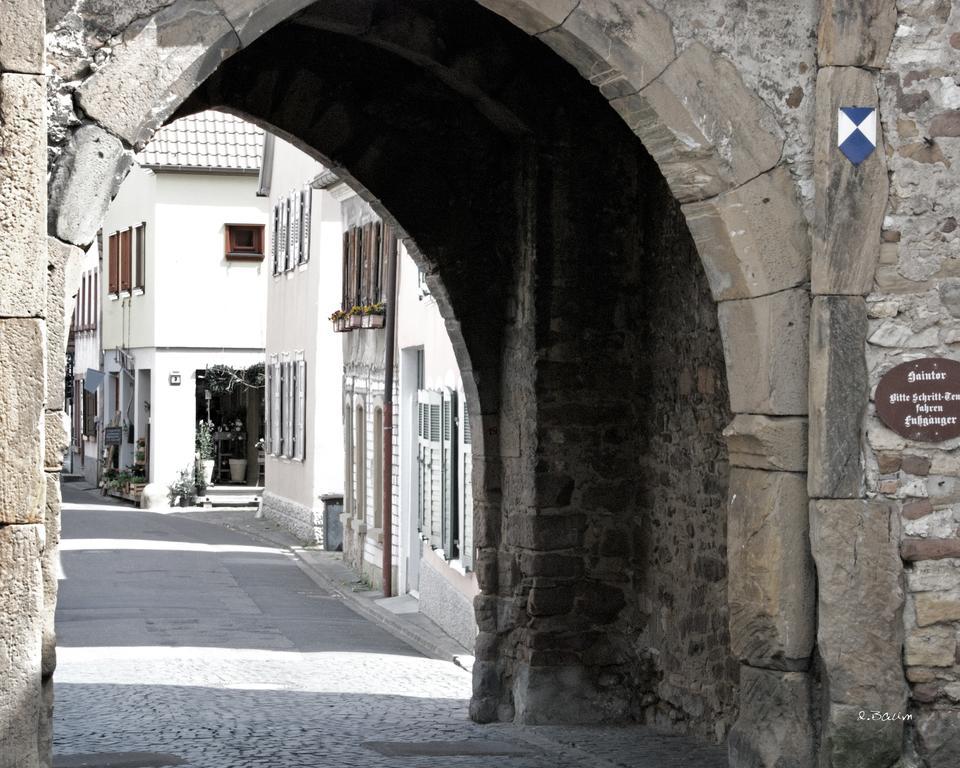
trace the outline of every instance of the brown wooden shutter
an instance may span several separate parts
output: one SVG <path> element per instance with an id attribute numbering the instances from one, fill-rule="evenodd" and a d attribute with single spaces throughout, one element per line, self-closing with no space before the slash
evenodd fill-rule
<path id="1" fill-rule="evenodd" d="M 342 257 L 342 275 L 341 310 L 345 311 L 349 309 L 347 305 L 347 299 L 349 280 L 350 241 L 350 232 L 346 230 L 343 234 Z"/>
<path id="2" fill-rule="evenodd" d="M 136 262 L 136 267 L 135 288 L 144 289 L 145 285 L 145 222 L 137 226 L 135 232 Z"/>
<path id="3" fill-rule="evenodd" d="M 109 282 L 109 292 L 115 295 L 119 290 L 119 233 L 115 233 L 109 236 L 108 276 Z"/>
<path id="4" fill-rule="evenodd" d="M 361 255 L 363 242 L 361 228 L 353 228 L 352 261 L 351 306 L 360 304 L 361 286 Z"/>
<path id="5" fill-rule="evenodd" d="M 131 278 L 132 264 L 131 252 L 132 228 L 120 232 L 120 290 L 125 291 L 129 291 L 132 284 Z"/>

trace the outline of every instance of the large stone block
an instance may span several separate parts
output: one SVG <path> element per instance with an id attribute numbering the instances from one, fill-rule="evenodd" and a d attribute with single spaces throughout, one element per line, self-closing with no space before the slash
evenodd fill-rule
<path id="1" fill-rule="evenodd" d="M 633 93 L 645 87 L 675 59 L 676 53 L 671 22 L 666 15 L 640 0 L 626 4 L 603 0 L 581 0 L 564 19 L 562 25 L 539 35 L 540 39 L 577 68 L 580 73 L 609 97 Z"/>
<path id="2" fill-rule="evenodd" d="M 247 45 L 280 22 L 284 21 L 307 6 L 314 4 L 315 0 L 212 0 L 231 24 L 239 37 L 242 45 Z M 333 9 L 340 10 L 345 6 L 337 4 Z M 348 4 L 347 8 L 356 4 Z"/>
<path id="3" fill-rule="evenodd" d="M 724 350 L 731 409 L 734 413 L 753 413 L 775 415 L 803 415 L 807 414 L 808 362 L 809 293 L 802 289 L 793 289 L 758 298 L 721 302 L 718 311 Z"/>
<path id="4" fill-rule="evenodd" d="M 49 225 L 51 233 L 61 240 L 79 245 L 85 245 L 92 242 L 101 223 L 111 200 L 116 193 L 132 162 L 132 153 L 125 150 L 121 142 L 98 126 L 86 123 L 74 132 L 52 172 L 49 187 L 50 220 Z"/>
<path id="5" fill-rule="evenodd" d="M 70 423 L 69 416 L 65 411 L 46 411 L 44 415 L 44 467 L 49 471 L 61 471 L 63 463 L 69 444 Z"/>
<path id="6" fill-rule="evenodd" d="M 24 73 L 42 74 L 44 65 L 44 42 L 45 24 L 44 3 L 37 0 L 4 0 L 0 5 L 0 70 Z"/>
<path id="7" fill-rule="evenodd" d="M 3 449 L 0 464 L 0 525 L 11 523 L 38 523 L 43 521 L 44 480 L 42 472 L 43 460 L 43 402 L 45 387 L 43 321 L 32 319 L 0 319 L 0 396 L 0 445 Z"/>
<path id="8" fill-rule="evenodd" d="M 513 694 L 516 722 L 527 725 L 548 724 L 587 724 L 621 720 L 628 715 L 630 698 L 619 688 L 599 689 L 585 667 L 577 665 L 536 666 L 528 663 L 518 663 L 513 678 Z"/>
<path id="9" fill-rule="evenodd" d="M 0 300 L 0 316 L 42 316 L 44 308 L 46 265 L 44 247 L 46 212 L 45 205 L 46 143 L 44 78 L 32 75 L 2 74 L 0 78 L 0 146 L 3 152 L 0 167 Z M 7 14 L 7 4 L 3 3 L 0 8 L 0 45 L 8 30 L 4 25 Z M 14 9 L 22 3 L 14 2 Z"/>
<path id="10" fill-rule="evenodd" d="M 840 151 L 837 145 L 837 113 L 841 106 L 877 107 L 878 103 L 876 75 L 855 67 L 825 67 L 820 70 L 817 79 L 814 167 L 815 197 L 814 243 L 811 272 L 812 289 L 815 294 L 843 294 L 864 295 L 871 292 L 880 253 L 880 233 L 888 195 L 888 184 L 885 151 L 879 118 L 877 122 L 877 146 L 875 151 L 859 165 L 853 165 Z"/>
<path id="11" fill-rule="evenodd" d="M 904 702 L 899 708 L 883 710 L 864 705 L 829 704 L 822 727 L 820 765 L 836 768 L 875 768 L 899 765 L 898 761 L 902 751 L 904 720 L 898 719 L 907 715 Z M 884 719 L 884 713 L 900 717 L 895 719 Z"/>
<path id="12" fill-rule="evenodd" d="M 743 185 L 709 200 L 682 206 L 688 226 L 698 247 L 714 299 L 719 301 L 765 295 L 803 284 L 809 279 L 810 242 L 808 226 L 799 203 L 790 173 L 783 165 Z"/>
<path id="13" fill-rule="evenodd" d="M 807 465 L 807 419 L 796 417 L 772 417 L 750 414 L 738 414 L 722 433 L 728 448 L 729 462 L 733 466 L 769 470 L 780 470 L 794 472 L 805 472 Z"/>
<path id="14" fill-rule="evenodd" d="M 955 707 L 949 709 L 921 712 L 918 717 L 916 729 L 921 754 L 929 768 L 956 768 L 960 763 L 960 709 Z"/>
<path id="15" fill-rule="evenodd" d="M 883 67 L 892 42 L 897 22 L 896 0 L 823 0 L 820 9 L 820 21 L 818 39 L 818 62 L 820 66 L 849 66 L 879 69 Z"/>
<path id="16" fill-rule="evenodd" d="M 210 0 L 178 0 L 171 5 L 128 28 L 110 60 L 83 84 L 78 92 L 81 107 L 94 120 L 133 145 L 142 147 L 173 110 L 229 56 L 241 46 L 233 27 Z"/>
<path id="17" fill-rule="evenodd" d="M 904 637 L 902 614 L 904 601 L 903 570 L 892 525 L 893 505 L 884 502 L 855 499 L 812 501 L 810 506 L 811 544 L 817 571 L 818 599 L 818 646 L 828 682 L 827 697 L 830 703 L 891 712 L 904 711 L 907 693 L 901 659 Z"/>
<path id="18" fill-rule="evenodd" d="M 62 497 L 60 485 L 60 475 L 56 473 L 45 473 L 46 485 L 44 527 L 44 548 L 41 561 L 41 567 L 43 587 L 43 613 L 42 674 L 45 679 L 53 674 L 56 664 L 55 610 L 58 592 L 58 579 L 60 575 L 59 547 L 61 528 L 61 511 Z"/>
<path id="19" fill-rule="evenodd" d="M 47 377 L 46 404 L 48 409 L 63 409 L 65 397 L 64 375 L 66 347 L 74 304 L 74 297 L 80 288 L 83 252 L 77 247 L 68 245 L 52 237 L 47 239 L 48 251 L 46 314 L 47 352 Z"/>
<path id="20" fill-rule="evenodd" d="M 759 669 L 742 664 L 740 674 L 740 707 L 739 716 L 728 737 L 729 765 L 738 768 L 809 768 L 814 765 L 814 734 L 812 725 L 811 686 L 808 674 Z"/>
<path id="21" fill-rule="evenodd" d="M 863 414 L 869 398 L 865 348 L 867 328 L 866 304 L 861 297 L 839 296 L 814 297 L 811 314 L 810 352 L 809 459 L 808 492 L 812 498 L 854 498 L 859 496 L 863 480 L 863 468 L 860 439 Z"/>
<path id="22" fill-rule="evenodd" d="M 734 468 L 730 472 L 728 530 L 728 592 L 731 650 L 739 659 L 754 666 L 783 669 L 805 669 L 812 651 L 815 633 L 815 594 L 814 571 L 809 542 L 806 485 L 802 474 Z"/>
<path id="23" fill-rule="evenodd" d="M 578 4 L 578 0 L 525 0 L 519 3 L 514 0 L 477 0 L 485 7 L 507 19 L 520 28 L 531 34 L 536 34 L 560 25 L 569 14 Z"/>
<path id="24" fill-rule="evenodd" d="M 39 765 L 38 740 L 42 704 L 41 669 L 43 590 L 41 571 L 41 556 L 44 540 L 43 525 L 0 525 L 0 659 L 0 678 L 3 694 L 0 698 L 0 768 L 35 768 Z"/>
<path id="25" fill-rule="evenodd" d="M 701 44 L 693 43 L 658 77 L 639 93 L 612 99 L 611 104 L 622 116 L 657 162 L 675 196 L 681 202 L 701 200 L 742 184 L 777 166 L 783 145 L 783 133 L 773 113 L 757 95 L 746 87 L 733 64 L 713 54 Z"/>

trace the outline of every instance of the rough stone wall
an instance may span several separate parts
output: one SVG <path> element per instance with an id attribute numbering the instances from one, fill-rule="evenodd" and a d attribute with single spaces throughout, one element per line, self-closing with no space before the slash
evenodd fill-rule
<path id="1" fill-rule="evenodd" d="M 685 719 L 681 727 L 720 741 L 736 719 L 739 667 L 730 649 L 727 598 L 726 504 L 729 469 L 727 450 L 720 433 L 731 419 L 717 315 L 697 254 L 680 211 L 662 185 L 645 185 L 643 255 L 633 267 L 632 279 L 617 308 L 628 318 L 624 368 L 632 368 L 633 424 L 627 427 L 635 437 L 622 447 L 638 458 L 633 594 L 628 600 L 639 635 L 632 639 L 640 659 L 657 676 L 651 692 L 659 700 L 643 706 L 643 718 L 663 727 Z M 602 547 L 616 549 L 620 530 L 607 530 Z"/>
<path id="2" fill-rule="evenodd" d="M 881 376 L 899 362 L 929 356 L 957 357 L 956 214 L 960 201 L 955 165 L 960 158 L 960 91 L 956 77 L 960 40 L 960 9 L 948 0 L 877 0 L 867 3 L 825 2 L 819 32 L 816 146 L 817 211 L 813 273 L 814 304 L 811 339 L 811 533 L 818 574 L 819 616 L 818 641 L 824 692 L 821 762 L 829 766 L 920 765 L 942 768 L 960 763 L 960 659 L 956 643 L 960 626 L 960 551 L 955 489 L 960 471 L 956 440 L 937 444 L 908 441 L 881 425 L 871 399 Z M 836 152 L 836 108 L 851 105 L 879 107 L 878 150 L 857 169 Z M 864 723 L 858 716 L 864 710 L 884 715 Z"/>
<path id="3" fill-rule="evenodd" d="M 265 490 L 262 497 L 262 510 L 265 517 L 277 522 L 300 539 L 304 544 L 322 546 L 324 530 L 323 508 L 310 508 L 274 493 Z"/>
<path id="4" fill-rule="evenodd" d="M 960 157 L 960 4 L 946 0 L 911 0 L 901 3 L 878 3 L 887 11 L 890 46 L 876 79 L 890 192 L 875 204 L 883 218 L 870 233 L 875 253 L 865 315 L 867 390 L 871 397 L 881 376 L 898 362 L 937 355 L 960 360 L 960 268 L 960 230 L 960 180 L 956 174 Z M 902 709 L 914 718 L 906 723 L 908 756 L 919 754 L 930 768 L 960 765 L 960 494 L 960 440 L 924 444 L 903 439 L 880 424 L 873 403 L 868 404 L 862 446 L 865 495 L 888 512 L 891 543 L 904 562 L 905 575 L 897 558 L 898 584 L 905 596 L 897 639 L 901 643 L 910 699 L 901 698 Z"/>

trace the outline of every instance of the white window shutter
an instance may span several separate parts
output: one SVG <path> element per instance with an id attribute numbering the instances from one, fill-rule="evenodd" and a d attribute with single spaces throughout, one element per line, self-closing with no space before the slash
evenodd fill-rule
<path id="1" fill-rule="evenodd" d="M 306 394 L 306 360 L 296 360 L 296 424 L 294 441 L 295 449 L 295 458 L 301 461 L 305 459 L 305 428 L 306 404 L 305 400 Z"/>
<path id="2" fill-rule="evenodd" d="M 310 259 L 311 216 L 312 202 L 312 189 L 308 184 L 301 192 L 301 227 L 300 250 L 300 258 L 299 263 L 305 263 Z"/>
<path id="3" fill-rule="evenodd" d="M 461 404 L 459 425 L 460 463 L 460 491 L 462 523 L 461 528 L 460 556 L 462 564 L 468 569 L 473 569 L 473 507 L 472 484 L 472 437 L 470 421 L 465 401 Z"/>
<path id="4" fill-rule="evenodd" d="M 272 369 L 269 358 L 266 362 L 264 373 L 264 444 L 264 453 L 268 455 L 272 453 L 271 415 L 272 407 L 272 393 L 271 389 Z"/>
<path id="5" fill-rule="evenodd" d="M 293 456 L 293 408 L 294 402 L 293 394 L 294 388 L 292 364 L 287 360 L 282 363 L 283 393 L 283 401 L 282 405 L 283 419 L 282 456 L 289 459 Z"/>
<path id="6" fill-rule="evenodd" d="M 280 223 L 280 209 L 279 202 L 273 206 L 271 225 L 271 259 L 273 274 L 279 274 L 280 271 L 279 264 Z"/>
<path id="7" fill-rule="evenodd" d="M 290 209 L 291 223 L 289 230 L 288 263 L 287 268 L 292 269 L 299 263 L 299 253 L 301 241 L 300 233 L 301 215 L 301 199 L 299 194 L 291 193 L 288 198 L 288 204 Z"/>
<path id="8" fill-rule="evenodd" d="M 446 387 L 442 392 L 442 424 L 441 428 L 442 456 L 442 484 L 443 488 L 442 509 L 442 546 L 447 560 L 458 557 L 459 533 L 459 515 L 457 474 L 458 460 L 458 444 L 456 424 L 457 412 L 457 392 Z"/>
<path id="9" fill-rule="evenodd" d="M 272 429 L 271 450 L 273 455 L 278 456 L 282 454 L 281 420 L 282 414 L 282 388 L 281 363 L 274 358 L 272 365 L 272 419 Z"/>
<path id="10" fill-rule="evenodd" d="M 287 268 L 288 260 L 288 249 L 289 211 L 288 198 L 285 197 L 278 202 L 279 210 L 279 223 L 278 254 L 277 258 L 278 264 L 278 272 L 284 272 Z"/>

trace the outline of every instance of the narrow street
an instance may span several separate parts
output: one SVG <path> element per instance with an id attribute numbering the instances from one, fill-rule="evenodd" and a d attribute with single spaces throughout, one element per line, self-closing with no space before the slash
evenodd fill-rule
<path id="1" fill-rule="evenodd" d="M 231 530 L 168 513 L 146 512 L 108 502 L 97 494 L 65 484 L 60 598 L 57 613 L 58 648 L 54 749 L 59 768 L 150 768 L 167 765 L 209 768 L 348 766 L 618 766 L 649 767 L 726 765 L 723 749 L 697 747 L 684 740 L 656 736 L 637 728 L 520 728 L 510 725 L 479 726 L 467 719 L 471 675 L 450 662 L 426 658 L 385 630 L 352 611 L 341 598 L 319 586 L 286 550 Z"/>

